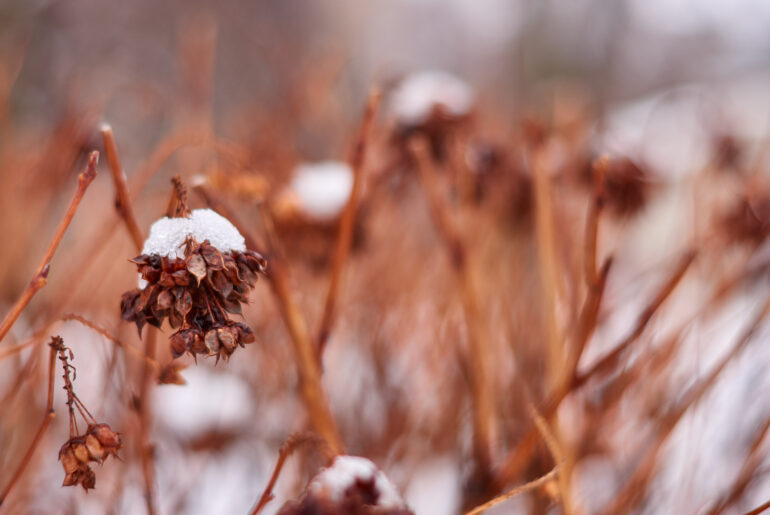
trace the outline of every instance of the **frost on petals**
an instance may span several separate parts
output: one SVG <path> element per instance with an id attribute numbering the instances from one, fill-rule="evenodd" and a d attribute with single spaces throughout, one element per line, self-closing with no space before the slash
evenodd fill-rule
<path id="1" fill-rule="evenodd" d="M 291 515 L 302 513 L 334 514 L 338 513 L 359 514 L 400 515 L 411 514 L 395 486 L 375 464 L 366 458 L 343 455 L 337 457 L 331 467 L 324 469 L 311 481 L 303 498 L 299 501 L 286 504 L 279 512 L 280 515 Z"/>

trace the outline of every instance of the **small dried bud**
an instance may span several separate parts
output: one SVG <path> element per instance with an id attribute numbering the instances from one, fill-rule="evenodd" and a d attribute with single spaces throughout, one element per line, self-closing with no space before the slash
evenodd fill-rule
<path id="1" fill-rule="evenodd" d="M 111 430 L 108 424 L 97 424 L 89 426 L 87 433 L 95 437 L 104 448 L 104 452 L 107 454 L 111 454 L 117 457 L 117 452 L 120 448 L 122 444 L 120 434 Z"/>

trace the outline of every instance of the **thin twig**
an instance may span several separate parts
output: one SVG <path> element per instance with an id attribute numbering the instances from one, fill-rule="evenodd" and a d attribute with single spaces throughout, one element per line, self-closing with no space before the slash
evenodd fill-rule
<path id="1" fill-rule="evenodd" d="M 371 129 L 379 104 L 381 96 L 380 92 L 376 90 L 369 94 L 361 124 L 353 146 L 350 164 L 353 175 L 353 182 L 348 200 L 342 213 L 332 261 L 330 277 L 316 343 L 317 352 L 320 360 L 334 323 L 336 303 L 344 264 L 350 251 L 359 195 L 362 187 L 366 154 Z"/>
<path id="2" fill-rule="evenodd" d="M 119 347 L 141 359 L 146 363 L 156 369 L 161 368 L 157 361 L 146 355 L 140 350 L 131 345 L 125 343 L 116 337 L 112 335 L 105 329 L 83 317 L 76 314 L 69 313 L 63 315 L 61 318 L 62 321 L 76 321 L 91 329 Z"/>
<path id="3" fill-rule="evenodd" d="M 606 514 L 625 513 L 629 508 L 629 504 L 641 498 L 652 476 L 651 473 L 655 466 L 658 455 L 668 437 L 691 406 L 695 405 L 709 389 L 727 366 L 745 347 L 752 339 L 762 322 L 770 312 L 770 298 L 768 298 L 762 307 L 729 351 L 719 362 L 706 377 L 690 388 L 679 403 L 662 416 L 660 423 L 651 441 L 646 447 L 643 455 L 622 488 L 601 512 Z"/>
<path id="4" fill-rule="evenodd" d="M 601 213 L 603 209 L 605 201 L 604 194 L 604 180 L 609 164 L 609 159 L 607 155 L 601 155 L 592 165 L 594 186 L 593 199 L 588 215 L 586 225 L 586 235 L 584 263 L 587 287 L 593 288 L 599 280 L 599 276 L 597 273 L 597 258 L 598 230 Z"/>
<path id="5" fill-rule="evenodd" d="M 468 332 L 470 363 L 469 371 L 471 386 L 473 417 L 473 435 L 474 457 L 481 471 L 488 472 L 491 467 L 491 450 L 495 423 L 493 379 L 488 361 L 490 353 L 481 323 L 476 286 L 469 267 L 467 249 L 453 221 L 442 197 L 436 175 L 435 164 L 429 150 L 428 142 L 424 138 L 416 137 L 409 141 L 410 150 L 416 161 L 421 185 L 425 194 L 431 218 L 435 229 L 441 240 L 448 255 L 452 270 L 460 286 L 462 300 Z"/>
<path id="6" fill-rule="evenodd" d="M 756 508 L 751 510 L 745 513 L 747 514 L 744 515 L 758 515 L 769 509 L 770 509 L 770 500 L 767 501 Z"/>
<path id="7" fill-rule="evenodd" d="M 102 137 L 106 156 L 110 169 L 116 192 L 115 203 L 115 207 L 119 215 L 123 220 L 127 228 L 135 246 L 141 249 L 143 242 L 143 238 L 137 222 L 135 216 L 129 194 L 126 176 L 120 164 L 116 145 L 112 129 L 109 125 L 103 124 L 100 130 Z"/>
<path id="8" fill-rule="evenodd" d="M 660 307 L 676 288 L 696 257 L 696 250 L 686 252 L 673 272 L 662 286 L 655 296 L 638 317 L 637 322 L 632 331 L 623 341 L 586 371 L 575 378 L 573 386 L 578 386 L 582 384 L 589 378 L 612 370 L 620 357 L 628 348 L 634 342 L 641 336 L 649 322 Z"/>
<path id="9" fill-rule="evenodd" d="M 49 353 L 49 365 L 48 370 L 49 380 L 45 413 L 40 425 L 30 445 L 13 475 L 9 483 L 0 495 L 0 505 L 1 507 L 13 487 L 20 478 L 24 470 L 28 464 L 46 429 L 55 416 L 53 408 L 54 383 L 55 377 L 56 347 L 51 345 Z"/>
<path id="10" fill-rule="evenodd" d="M 555 464 L 560 470 L 557 476 L 557 484 L 559 488 L 562 505 L 565 515 L 570 515 L 573 511 L 567 478 L 563 471 L 566 466 L 566 458 L 560 444 L 550 428 L 548 423 L 537 410 L 533 404 L 529 403 L 528 406 L 530 413 L 538 430 L 546 444 Z"/>
<path id="11" fill-rule="evenodd" d="M 0 342 L 4 338 L 25 307 L 36 293 L 45 286 L 50 268 L 50 262 L 80 203 L 88 187 L 96 175 L 96 167 L 99 155 L 97 151 L 89 153 L 87 167 L 78 177 L 78 186 L 68 208 L 63 217 L 30 283 L 6 316 L 0 326 Z"/>
<path id="12" fill-rule="evenodd" d="M 560 467 L 558 465 L 549 472 L 543 476 L 530 482 L 515 488 L 479 506 L 467 512 L 466 515 L 475 515 L 481 513 L 486 510 L 491 508 L 496 505 L 523 493 L 536 489 L 554 479 Z"/>
<path id="13" fill-rule="evenodd" d="M 252 515 L 257 515 L 274 497 L 272 492 L 286 459 L 300 446 L 307 443 L 323 443 L 323 440 L 319 440 L 317 435 L 305 433 L 296 433 L 289 436 L 279 449 L 279 455 L 270 478 L 261 495 L 258 501 L 250 513 Z"/>
<path id="14" fill-rule="evenodd" d="M 543 148 L 537 148 L 532 155 L 532 166 L 535 203 L 535 226 L 538 261 L 538 269 L 542 293 L 541 298 L 544 319 L 546 368 L 546 380 L 548 389 L 556 389 L 568 372 L 564 358 L 565 351 L 562 336 L 556 315 L 560 284 L 557 255 L 552 187 L 550 173 L 547 165 L 547 157 Z"/>
<path id="15" fill-rule="evenodd" d="M 694 251 L 689 251 L 681 258 L 680 262 L 639 316 L 637 323 L 629 335 L 608 354 L 587 371 L 561 383 L 559 388 L 547 399 L 541 411 L 546 418 L 552 415 L 569 393 L 582 387 L 590 378 L 612 369 L 616 361 L 629 346 L 641 336 L 649 321 L 680 282 L 696 255 Z M 520 474 L 533 452 L 538 441 L 536 428 L 532 425 L 520 441 L 508 454 L 495 479 L 497 487 L 501 488 Z"/>
<path id="16" fill-rule="evenodd" d="M 758 452 L 761 445 L 770 430 L 770 417 L 767 417 L 755 433 L 743 464 L 739 473 L 734 480 L 725 494 L 722 495 L 712 508 L 708 511 L 706 515 L 717 515 L 722 513 L 740 499 L 752 480 L 756 478 L 756 474 L 765 457 L 763 453 Z"/>

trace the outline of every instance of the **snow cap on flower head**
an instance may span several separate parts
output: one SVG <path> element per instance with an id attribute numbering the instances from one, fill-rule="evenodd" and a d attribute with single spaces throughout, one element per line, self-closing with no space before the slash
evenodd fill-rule
<path id="1" fill-rule="evenodd" d="M 313 218 L 320 220 L 327 220 L 332 219 L 339 215 L 349 199 L 353 183 L 353 174 L 349 165 L 343 162 L 333 161 L 321 161 L 323 162 L 301 164 L 295 169 L 290 185 L 291 192 L 296 196 L 300 209 L 306 214 Z"/>
<path id="2" fill-rule="evenodd" d="M 191 212 L 189 217 L 173 218 L 164 217 L 151 224 L 150 233 L 144 244 L 141 254 L 146 255 L 157 255 L 168 257 L 184 258 L 184 241 L 189 237 L 200 243 L 206 240 L 220 252 L 242 251 L 246 250 L 244 238 L 233 225 L 230 221 L 210 209 L 196 209 Z"/>
<path id="3" fill-rule="evenodd" d="M 474 105 L 474 94 L 470 86 L 460 79 L 448 73 L 441 71 L 421 71 L 409 75 L 396 87 L 391 96 L 390 108 L 397 121 L 403 125 L 411 126 L 420 125 L 429 119 L 435 108 L 441 107 L 447 115 L 459 117 L 469 114 Z"/>
<path id="4" fill-rule="evenodd" d="M 331 467 L 322 470 L 311 482 L 307 488 L 310 495 L 323 497 L 333 503 L 338 503 L 344 500 L 350 489 L 360 488 L 364 485 L 370 485 L 376 496 L 376 501 L 374 505 L 383 508 L 405 508 L 405 504 L 395 486 L 373 462 L 363 457 L 343 455 L 337 457 Z"/>

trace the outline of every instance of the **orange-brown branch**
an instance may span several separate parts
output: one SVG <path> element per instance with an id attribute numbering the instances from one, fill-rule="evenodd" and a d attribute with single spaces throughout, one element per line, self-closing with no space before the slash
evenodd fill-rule
<path id="1" fill-rule="evenodd" d="M 78 177 L 78 186 L 66 212 L 63 217 L 32 279 L 25 290 L 6 316 L 0 325 L 0 340 L 1 342 L 36 292 L 45 286 L 50 269 L 50 262 L 80 203 L 88 187 L 96 175 L 96 166 L 98 162 L 98 152 L 94 151 L 89 154 L 86 168 Z"/>

